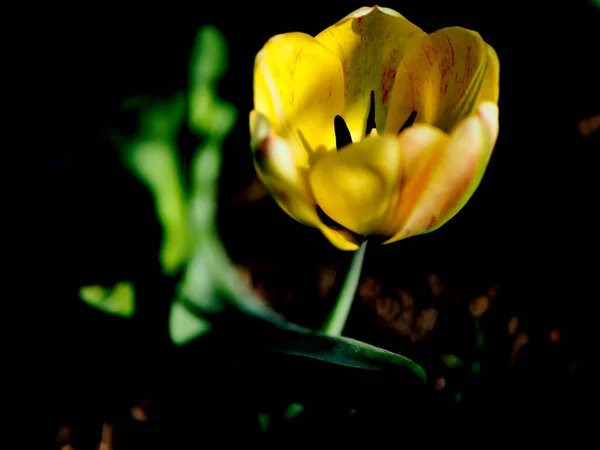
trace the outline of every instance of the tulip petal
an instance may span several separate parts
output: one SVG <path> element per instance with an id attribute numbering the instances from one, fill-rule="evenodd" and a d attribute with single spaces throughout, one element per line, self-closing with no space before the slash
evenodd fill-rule
<path id="1" fill-rule="evenodd" d="M 328 154 L 318 161 L 309 174 L 309 180 L 316 202 L 329 217 L 341 225 L 354 232 L 366 236 L 376 232 L 387 213 L 392 202 L 401 171 L 401 154 L 398 147 L 398 140 L 391 137 L 370 136 L 358 143 L 346 147 L 340 152 Z"/>
<path id="2" fill-rule="evenodd" d="M 322 224 L 318 226 L 318 227 L 325 237 L 336 247 L 341 250 L 348 251 L 356 251 L 359 247 L 354 238 L 350 232 L 346 230 L 340 230 L 334 229 Z"/>
<path id="3" fill-rule="evenodd" d="M 397 133 L 412 111 L 417 111 L 416 122 L 425 122 L 448 132 L 459 122 L 470 115 L 477 106 L 477 101 L 481 92 L 483 80 L 487 80 L 485 97 L 494 98 L 494 88 L 497 93 L 497 78 L 492 74 L 486 79 L 486 67 L 488 63 L 488 46 L 477 32 L 458 27 L 449 27 L 437 31 L 420 39 L 406 52 L 398 69 L 391 97 L 392 104 L 386 125 L 386 132 Z M 494 66 L 489 70 L 493 72 Z"/>
<path id="4" fill-rule="evenodd" d="M 301 151 L 294 140 L 290 138 L 285 139 L 274 133 L 266 116 L 255 110 L 250 113 L 251 143 L 255 167 L 258 176 L 276 199 L 284 194 L 293 196 L 310 205 L 314 204 L 314 200 L 307 182 L 307 168 L 298 164 L 297 156 Z M 305 219 L 298 215 L 289 213 L 299 221 L 305 223 Z"/>
<path id="5" fill-rule="evenodd" d="M 497 104 L 499 97 L 499 77 L 500 63 L 496 51 L 489 45 L 487 45 L 487 55 L 486 68 L 479 95 L 477 102 L 479 104 L 488 101 Z"/>
<path id="6" fill-rule="evenodd" d="M 320 219 L 316 211 L 315 201 L 308 183 L 307 169 L 296 165 L 293 148 L 297 145 L 293 139 L 284 139 L 273 132 L 265 116 L 255 110 L 250 113 L 251 139 L 251 147 L 253 151 L 255 167 L 257 174 L 282 210 L 299 222 L 319 229 L 323 234 L 333 245 L 342 250 L 355 250 L 359 247 L 352 234 L 347 230 L 338 230 L 327 226 Z"/>
<path id="7" fill-rule="evenodd" d="M 277 187 L 273 196 L 277 203 L 286 213 L 300 222 L 318 229 L 334 246 L 342 250 L 357 250 L 359 246 L 350 231 L 342 229 L 336 229 L 328 226 L 323 223 L 316 212 L 316 206 L 308 203 L 301 197 L 292 191 L 283 188 L 277 189 Z M 271 186 L 276 186 L 276 183 L 271 183 Z"/>
<path id="8" fill-rule="evenodd" d="M 476 114 L 461 122 L 449 136 L 428 124 L 417 124 L 401 134 L 398 138 L 403 155 L 403 171 L 400 192 L 382 229 L 380 233 L 393 236 L 385 244 L 397 241 L 408 237 L 433 231 L 447 222 L 463 207 L 479 185 L 490 157 L 498 130 L 498 107 L 490 102 L 481 105 Z"/>
<path id="9" fill-rule="evenodd" d="M 254 77 L 254 102 L 255 110 L 265 115 L 275 134 L 285 139 L 294 139 L 297 151 L 294 155 L 298 165 L 308 167 L 314 152 L 322 152 L 335 149 L 334 117 L 342 113 L 344 108 L 343 74 L 341 62 L 333 52 L 310 36 L 303 33 L 286 33 L 271 38 L 257 55 L 255 62 Z"/>
<path id="10" fill-rule="evenodd" d="M 372 8 L 364 7 L 354 12 L 316 36 L 316 40 L 322 43 L 338 55 L 342 63 L 345 80 L 346 111 L 343 115 L 355 143 L 365 136 L 366 121 L 369 113 L 371 91 L 375 92 L 375 121 L 380 133 L 385 128 L 396 71 L 403 55 L 411 45 L 426 33 L 392 9 L 377 7 Z"/>

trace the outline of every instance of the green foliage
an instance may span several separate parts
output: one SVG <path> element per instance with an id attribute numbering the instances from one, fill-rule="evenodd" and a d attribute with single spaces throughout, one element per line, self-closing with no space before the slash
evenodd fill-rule
<path id="1" fill-rule="evenodd" d="M 137 137 L 129 143 L 124 154 L 124 161 L 128 168 L 147 186 L 154 198 L 156 213 L 163 230 L 163 238 L 159 258 L 164 271 L 168 275 L 172 275 L 180 268 L 186 258 L 187 244 L 186 210 L 176 141 L 184 115 L 185 96 L 180 94 L 170 100 L 142 109 L 140 132 Z"/>
<path id="2" fill-rule="evenodd" d="M 89 305 L 104 312 L 122 317 L 128 318 L 133 316 L 135 312 L 135 292 L 133 284 L 129 282 L 121 282 L 116 284 L 113 288 L 109 288 L 96 285 L 81 287 L 79 291 L 80 298 Z"/>
<path id="3" fill-rule="evenodd" d="M 284 419 L 289 420 L 293 419 L 302 414 L 304 410 L 304 406 L 302 404 L 298 403 L 293 403 L 288 406 L 288 407 L 284 413 Z"/>
<path id="4" fill-rule="evenodd" d="M 221 100 L 217 95 L 217 82 L 224 74 L 228 66 L 226 44 L 223 37 L 216 28 L 209 26 L 200 30 L 193 48 L 190 66 L 189 121 L 190 128 L 196 133 L 205 135 L 211 140 L 220 143 L 229 132 L 235 121 L 236 111 L 233 106 Z"/>
<path id="5" fill-rule="evenodd" d="M 265 413 L 259 413 L 258 418 L 259 423 L 260 427 L 264 432 L 268 431 L 271 423 L 271 420 L 269 415 Z"/>
<path id="6" fill-rule="evenodd" d="M 172 341 L 178 345 L 182 345 L 196 339 L 211 330 L 210 322 L 197 315 L 192 313 L 179 301 L 173 301 L 171 305 L 171 309 L 169 317 L 169 331 Z"/>

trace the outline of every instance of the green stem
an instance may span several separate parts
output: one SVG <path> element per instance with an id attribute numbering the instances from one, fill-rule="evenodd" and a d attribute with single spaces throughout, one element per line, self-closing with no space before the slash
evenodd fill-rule
<path id="1" fill-rule="evenodd" d="M 367 242 L 366 240 L 354 254 L 347 274 L 333 309 L 325 323 L 321 331 L 325 334 L 331 336 L 340 336 L 346 323 L 355 295 L 361 273 Z"/>

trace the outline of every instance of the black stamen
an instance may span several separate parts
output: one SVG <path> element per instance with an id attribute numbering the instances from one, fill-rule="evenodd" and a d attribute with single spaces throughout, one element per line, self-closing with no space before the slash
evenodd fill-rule
<path id="1" fill-rule="evenodd" d="M 325 213 L 320 206 L 316 205 L 316 211 L 319 218 L 323 223 L 325 225 L 331 228 L 338 229 L 344 229 L 344 227 L 340 224 L 334 220 Z"/>
<path id="2" fill-rule="evenodd" d="M 376 128 L 375 117 L 375 94 L 373 90 L 371 90 L 370 103 L 368 118 L 367 117 L 365 136 L 369 135 L 373 128 Z"/>
<path id="3" fill-rule="evenodd" d="M 349 130 L 343 118 L 338 114 L 334 119 L 334 129 L 336 137 L 336 146 L 338 150 L 347 145 L 352 144 L 352 138 Z"/>
<path id="4" fill-rule="evenodd" d="M 405 122 L 400 129 L 398 133 L 399 134 L 407 128 L 413 125 L 414 122 L 417 115 L 417 111 L 412 111 L 411 113 Z"/>
<path id="5" fill-rule="evenodd" d="M 348 229 L 334 220 L 325 213 L 320 206 L 316 205 L 316 211 L 318 216 L 323 223 L 323 224 L 332 229 L 337 230 L 344 230 L 350 233 L 359 245 L 367 239 L 367 237 L 354 232 Z"/>

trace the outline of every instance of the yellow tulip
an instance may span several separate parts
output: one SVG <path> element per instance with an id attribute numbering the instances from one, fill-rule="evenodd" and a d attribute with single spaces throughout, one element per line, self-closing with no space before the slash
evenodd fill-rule
<path id="1" fill-rule="evenodd" d="M 355 251 L 364 239 L 379 235 L 385 244 L 435 230 L 452 218 L 470 198 L 482 179 L 498 135 L 499 62 L 496 53 L 477 32 L 458 27 L 449 27 L 427 34 L 391 8 L 362 7 L 314 37 L 298 32 L 281 34 L 271 38 L 256 56 L 254 72 L 254 109 L 250 114 L 251 145 L 257 173 L 283 210 L 300 222 L 318 228 L 337 248 Z"/>

